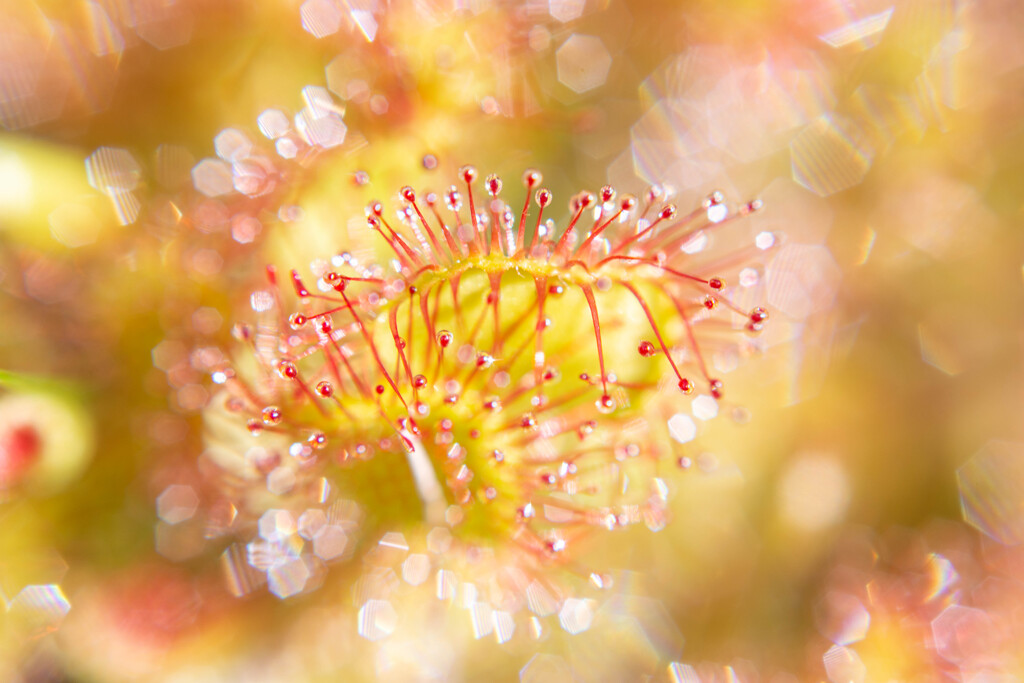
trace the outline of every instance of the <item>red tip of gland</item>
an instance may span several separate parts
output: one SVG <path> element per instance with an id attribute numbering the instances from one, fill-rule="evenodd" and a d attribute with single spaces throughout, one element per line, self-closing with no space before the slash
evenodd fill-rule
<path id="1" fill-rule="evenodd" d="M 384 393 L 385 389 L 384 385 L 380 384 L 376 385 L 375 390 L 378 395 L 382 395 Z"/>
<path id="2" fill-rule="evenodd" d="M 291 270 L 291 277 L 297 296 L 302 297 L 306 297 L 311 294 L 305 286 L 296 270 Z"/>
<path id="3" fill-rule="evenodd" d="M 293 328 L 291 329 L 297 330 L 304 326 L 308 320 L 305 316 L 299 313 L 295 313 L 290 316 L 289 321 L 289 325 Z"/>
<path id="4" fill-rule="evenodd" d="M 328 381 L 321 381 L 315 386 L 316 393 L 322 397 L 327 398 L 331 397 L 333 395 L 334 391 L 333 385 Z"/>
<path id="5" fill-rule="evenodd" d="M 542 208 L 548 206 L 551 202 L 553 198 L 552 194 L 549 190 L 545 189 L 540 189 L 536 194 L 536 203 Z"/>
<path id="6" fill-rule="evenodd" d="M 413 379 L 413 385 L 417 388 L 424 388 L 427 384 L 427 378 L 421 374 L 416 374 Z"/>
<path id="7" fill-rule="evenodd" d="M 723 384 L 721 380 L 717 379 L 711 379 L 710 382 L 710 387 L 711 395 L 716 399 L 721 399 L 723 395 Z"/>
<path id="8" fill-rule="evenodd" d="M 602 203 L 606 203 L 611 201 L 615 198 L 616 193 L 615 189 L 609 185 L 603 186 L 600 191 L 600 196 Z"/>
<path id="9" fill-rule="evenodd" d="M 711 295 L 707 295 L 704 300 L 704 305 L 708 310 L 712 310 L 716 307 L 717 303 L 717 299 Z"/>
<path id="10" fill-rule="evenodd" d="M 588 192 L 582 192 L 578 197 L 578 202 L 579 208 L 583 209 L 587 209 L 595 203 L 596 199 L 592 193 Z"/>
<path id="11" fill-rule="evenodd" d="M 628 195 L 623 197 L 620 203 L 621 211 L 630 211 L 635 208 L 637 202 L 635 198 Z"/>
<path id="12" fill-rule="evenodd" d="M 446 330 L 441 330 L 437 335 L 437 339 L 438 343 L 442 348 L 446 348 L 451 344 L 453 340 L 453 336 L 451 332 Z"/>
<path id="13" fill-rule="evenodd" d="M 272 406 L 264 408 L 261 412 L 261 417 L 264 424 L 272 426 L 280 423 L 282 418 L 282 414 L 279 408 Z"/>
<path id="14" fill-rule="evenodd" d="M 754 323 L 762 323 L 768 319 L 768 313 L 766 309 L 762 307 L 757 307 L 751 311 L 750 316 L 750 320 Z"/>
<path id="15" fill-rule="evenodd" d="M 281 377 L 287 379 L 295 379 L 298 375 L 296 367 L 289 361 L 281 361 L 278 365 L 277 370 Z"/>
<path id="16" fill-rule="evenodd" d="M 679 381 L 678 386 L 681 391 L 686 394 L 692 393 L 694 386 L 692 382 L 688 379 L 684 378 Z"/>
<path id="17" fill-rule="evenodd" d="M 410 186 L 406 186 L 401 189 L 400 193 L 403 199 L 408 202 L 415 202 L 416 198 L 415 190 Z"/>
<path id="18" fill-rule="evenodd" d="M 667 220 L 672 218 L 676 216 L 677 210 L 674 204 L 668 204 L 662 208 L 659 215 L 661 219 Z"/>
<path id="19" fill-rule="evenodd" d="M 541 173 L 534 169 L 527 169 L 523 175 L 523 183 L 527 188 L 532 190 L 535 187 L 539 185 L 543 177 Z"/>
<path id="20" fill-rule="evenodd" d="M 453 185 L 445 194 L 445 202 L 448 209 L 452 211 L 457 211 L 462 207 L 461 199 L 461 195 Z"/>
<path id="21" fill-rule="evenodd" d="M 369 203 L 366 210 L 368 215 L 381 216 L 383 213 L 383 206 L 380 201 L 375 200 Z"/>
<path id="22" fill-rule="evenodd" d="M 499 194 L 502 188 L 502 182 L 498 176 L 492 174 L 487 177 L 485 183 L 487 191 L 492 197 Z"/>
<path id="23" fill-rule="evenodd" d="M 719 278 L 712 278 L 707 282 L 711 288 L 715 290 L 722 290 L 725 285 L 724 281 Z"/>
<path id="24" fill-rule="evenodd" d="M 461 178 L 468 184 L 473 182 L 477 176 L 477 172 L 476 168 L 470 165 L 462 167 L 459 172 Z"/>
<path id="25" fill-rule="evenodd" d="M 638 346 L 638 351 L 641 356 L 646 357 L 650 357 L 656 354 L 656 348 L 652 342 L 645 340 L 640 342 Z"/>

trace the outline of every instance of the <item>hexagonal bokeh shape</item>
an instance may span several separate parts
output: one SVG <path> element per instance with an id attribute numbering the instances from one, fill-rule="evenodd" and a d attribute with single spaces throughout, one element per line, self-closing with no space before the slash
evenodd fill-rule
<path id="1" fill-rule="evenodd" d="M 312 572 L 303 557 L 294 557 L 267 570 L 268 590 L 279 598 L 284 599 L 298 594 L 305 590 L 307 583 L 312 576 Z"/>
<path id="2" fill-rule="evenodd" d="M 770 234 L 778 232 L 785 234 L 788 242 L 795 242 L 805 244 L 823 244 L 834 222 L 834 210 L 826 199 L 786 177 L 778 177 L 757 194 L 767 207 L 786 207 L 787 211 L 772 211 L 760 212 L 751 218 L 752 229 Z M 763 241 L 757 244 L 761 249 Z"/>
<path id="3" fill-rule="evenodd" d="M 314 552 L 317 556 L 326 561 L 334 560 L 344 555 L 349 544 L 347 535 L 341 527 L 336 525 L 327 525 L 320 529 L 313 540 Z"/>
<path id="4" fill-rule="evenodd" d="M 296 532 L 297 528 L 295 519 L 290 511 L 282 509 L 269 509 L 262 514 L 258 522 L 258 531 L 261 538 L 273 542 L 284 540 Z"/>
<path id="5" fill-rule="evenodd" d="M 680 413 L 671 416 L 667 422 L 669 433 L 672 439 L 680 443 L 687 443 L 691 441 L 696 437 L 697 431 L 696 425 L 690 416 Z"/>
<path id="6" fill-rule="evenodd" d="M 558 681 L 573 681 L 572 669 L 566 660 L 560 656 L 548 654 L 535 654 L 519 672 L 520 683 L 554 683 Z"/>
<path id="7" fill-rule="evenodd" d="M 344 142 L 347 132 L 347 127 L 339 116 L 332 113 L 319 117 L 314 117 L 308 107 L 296 117 L 296 128 L 299 133 L 308 144 L 326 149 L 338 146 Z"/>
<path id="8" fill-rule="evenodd" d="M 691 411 L 694 417 L 700 420 L 705 421 L 713 419 L 718 415 L 719 409 L 717 401 L 711 396 L 702 394 L 694 398 L 691 405 Z"/>
<path id="9" fill-rule="evenodd" d="M 561 45 L 556 54 L 557 73 L 560 82 L 574 92 L 583 93 L 598 87 L 606 81 L 612 62 L 612 57 L 599 37 L 581 34 L 573 34 Z"/>
<path id="10" fill-rule="evenodd" d="M 563 604 L 559 614 L 559 622 L 565 631 L 572 634 L 577 634 L 589 629 L 593 620 L 593 601 L 585 599 L 569 598 Z"/>
<path id="11" fill-rule="evenodd" d="M 568 660 L 579 680 L 621 681 L 626 680 L 665 680 L 661 672 L 666 661 L 682 656 L 684 639 L 674 620 L 660 599 L 631 595 L 612 595 L 605 600 L 595 612 L 591 631 L 601 642 L 600 648 L 582 647 L 570 647 Z"/>
<path id="12" fill-rule="evenodd" d="M 847 593 L 830 591 L 818 603 L 815 608 L 815 621 L 821 634 L 837 645 L 844 646 L 863 640 L 866 636 L 870 625 L 870 614 L 858 598 Z"/>
<path id="13" fill-rule="evenodd" d="M 7 605 L 8 619 L 24 628 L 27 632 L 45 633 L 56 629 L 70 610 L 71 606 L 59 585 L 55 584 L 25 586 Z"/>
<path id="14" fill-rule="evenodd" d="M 334 34 L 339 30 L 343 16 L 340 8 L 331 0 L 308 0 L 300 6 L 301 23 L 304 29 L 318 39 Z"/>
<path id="15" fill-rule="evenodd" d="M 429 555 L 417 553 L 409 556 L 402 564 L 402 578 L 411 585 L 419 585 L 425 582 L 429 577 L 431 566 Z"/>
<path id="16" fill-rule="evenodd" d="M 157 497 L 157 515 L 165 522 L 173 525 L 191 519 L 195 513 L 199 503 L 199 499 L 193 488 L 187 485 L 170 485 Z"/>
<path id="17" fill-rule="evenodd" d="M 381 640 L 391 635 L 397 627 L 398 617 L 397 612 L 388 600 L 371 599 L 366 601 L 359 611 L 358 616 L 358 631 L 360 635 L 369 640 L 374 641 Z"/>
<path id="18" fill-rule="evenodd" d="M 191 173 L 194 186 L 201 193 L 209 197 L 215 197 L 229 193 L 234 190 L 233 177 L 230 165 L 220 159 L 208 158 L 201 161 L 193 168 Z"/>
<path id="19" fill-rule="evenodd" d="M 230 163 L 242 161 L 250 156 L 254 147 L 252 141 L 242 132 L 233 128 L 227 128 L 218 133 L 214 140 L 214 145 L 217 156 Z"/>
<path id="20" fill-rule="evenodd" d="M 998 644 L 997 629 L 988 613 L 980 609 L 958 605 L 950 605 L 932 620 L 932 632 L 936 653 L 945 660 L 954 663 L 963 663 L 973 660 L 984 659 L 986 655 L 991 656 Z"/>
<path id="21" fill-rule="evenodd" d="M 866 668 L 858 654 L 849 648 L 834 644 L 823 656 L 823 663 L 829 680 L 833 683 L 864 683 L 866 676 Z"/>
<path id="22" fill-rule="evenodd" d="M 813 314 L 827 309 L 832 305 L 839 287 L 841 272 L 830 252 L 824 245 L 785 244 L 775 255 L 766 270 L 767 284 L 767 302 L 769 306 L 795 320 L 802 320 Z"/>
<path id="23" fill-rule="evenodd" d="M 291 129 L 291 123 L 289 117 L 281 111 L 277 109 L 265 109 L 257 118 L 257 125 L 262 134 L 269 139 L 274 140 L 286 134 Z"/>
<path id="24" fill-rule="evenodd" d="M 963 515 L 967 522 L 985 534 L 1006 545 L 1016 545 L 1024 543 L 1024 452 L 1024 444 L 1004 441 L 990 441 L 958 470 L 957 475 Z"/>
<path id="25" fill-rule="evenodd" d="M 90 185 L 99 191 L 108 193 L 117 190 L 131 190 L 137 187 L 141 178 L 141 167 L 130 152 L 122 148 L 106 147 L 99 147 L 85 160 L 87 179 Z"/>
<path id="26" fill-rule="evenodd" d="M 809 125 L 790 143 L 792 174 L 794 180 L 810 190 L 822 196 L 831 195 L 854 186 L 863 181 L 873 161 L 874 152 L 865 134 L 856 123 L 835 114 L 824 114 Z"/>
<path id="27" fill-rule="evenodd" d="M 586 4 L 585 0 L 549 0 L 549 13 L 553 18 L 561 23 L 566 23 L 579 18 L 583 13 Z"/>

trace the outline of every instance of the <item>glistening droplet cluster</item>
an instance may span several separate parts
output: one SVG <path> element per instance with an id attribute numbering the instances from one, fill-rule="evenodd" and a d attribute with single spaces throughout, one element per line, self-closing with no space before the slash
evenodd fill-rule
<path id="1" fill-rule="evenodd" d="M 572 196 L 564 229 L 549 219 L 554 198 L 537 170 L 524 172 L 525 200 L 514 208 L 501 197 L 503 182 L 493 174 L 479 182 L 475 167 L 463 167 L 448 191 L 419 193 L 410 186 L 399 190 L 394 219 L 378 200 L 366 207 L 367 228 L 378 234 L 390 258 L 369 264 L 346 252 L 317 263 L 311 276 L 268 268 L 265 282 L 250 297 L 255 319 L 234 328 L 239 342 L 233 361 L 210 369 L 223 390 L 208 412 L 208 460 L 219 468 L 231 506 L 240 513 L 231 525 L 249 551 L 228 551 L 233 577 L 260 571 L 280 598 L 302 593 L 326 564 L 381 549 L 372 542 L 395 532 L 423 542 L 413 574 L 434 573 L 440 587 L 447 572 L 478 583 L 485 574 L 493 591 L 487 602 L 513 616 L 536 581 L 558 608 L 570 595 L 552 575 L 589 575 L 596 587 L 608 587 L 609 577 L 580 564 L 576 550 L 591 535 L 642 523 L 655 532 L 666 524 L 670 478 L 687 459 L 682 445 L 696 436 L 697 426 L 679 411 L 695 399 L 694 414 L 704 421 L 725 398 L 724 382 L 713 373 L 707 358 L 720 351 L 757 351 L 756 337 L 770 315 L 764 307 L 742 308 L 730 284 L 765 251 L 754 244 L 725 249 L 705 248 L 724 225 L 761 208 L 756 200 L 731 209 L 717 192 L 683 215 L 664 188 L 652 187 L 642 197 L 618 196 L 612 186 Z M 323 528 L 346 542 L 319 542 Z M 303 528 L 313 516 L 325 523 Z M 677 428 L 684 417 L 693 430 Z"/>

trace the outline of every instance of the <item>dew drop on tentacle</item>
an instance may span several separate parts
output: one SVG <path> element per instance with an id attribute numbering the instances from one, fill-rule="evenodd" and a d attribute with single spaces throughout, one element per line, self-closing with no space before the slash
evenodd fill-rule
<path id="1" fill-rule="evenodd" d="M 282 414 L 279 408 L 275 406 L 267 406 L 261 412 L 261 417 L 264 425 L 269 426 L 277 426 L 282 420 Z"/>
<path id="2" fill-rule="evenodd" d="M 361 463 L 405 448 L 433 463 L 453 537 L 467 520 L 493 550 L 507 543 L 512 532 L 538 563 L 577 559 L 566 550 L 588 527 L 614 529 L 655 519 L 667 495 L 632 463 L 691 466 L 667 440 L 637 432 L 651 391 L 689 394 L 698 387 L 716 399 L 722 397 L 722 381 L 711 378 L 703 355 L 724 346 L 723 335 L 758 331 L 769 317 L 765 308 L 736 308 L 717 272 L 736 280 L 738 298 L 760 293 L 742 269 L 746 251 L 708 263 L 679 248 L 681 234 L 706 228 L 722 198 L 712 196 L 706 208 L 680 212 L 659 186 L 637 199 L 606 185 L 596 192 L 570 193 L 568 218 L 536 171 L 527 171 L 513 200 L 502 199 L 502 179 L 464 166 L 452 178 L 459 185 L 435 194 L 405 186 L 386 205 L 373 201 L 365 208 L 373 239 L 391 260 L 381 264 L 336 256 L 311 267 L 318 279 L 308 291 L 295 276 L 295 291 L 280 277 L 291 308 L 267 287 L 266 303 L 283 333 L 270 333 L 259 376 L 224 381 L 240 400 L 233 418 L 247 424 L 254 436 L 264 432 L 263 451 L 280 450 L 298 477 L 361 477 Z M 651 326 L 637 327 L 616 293 L 632 281 Z M 595 334 L 590 344 L 574 343 L 575 316 L 587 313 L 577 290 L 583 288 Z M 254 326 L 243 335 L 249 347 L 265 330 Z M 621 383 L 605 365 L 626 362 Z M 735 312 L 727 322 L 703 309 Z M 561 512 L 544 500 L 571 499 Z M 405 224 L 388 223 L 396 204 Z M 758 254 L 767 239 L 759 236 L 748 253 Z M 485 285 L 489 276 L 506 286 L 499 301 L 499 287 Z M 617 253 L 614 246 L 634 235 L 640 236 Z M 603 340 L 597 305 L 605 316 L 606 346 Z M 658 298 L 648 311 L 641 294 Z M 594 476 L 602 467 L 614 471 L 611 477 Z M 553 319 L 561 336 L 549 336 Z"/>
<path id="3" fill-rule="evenodd" d="M 462 206 L 461 194 L 453 184 L 445 194 L 445 204 L 448 209 L 453 212 L 458 212 Z"/>
<path id="4" fill-rule="evenodd" d="M 495 197 L 501 192 L 502 186 L 502 182 L 497 175 L 492 174 L 487 177 L 485 181 L 485 186 L 487 191 L 490 196 Z"/>
<path id="5" fill-rule="evenodd" d="M 291 361 L 283 360 L 277 364 L 277 371 L 280 376 L 285 379 L 293 379 L 297 378 L 298 374 L 297 368 L 295 366 Z"/>
<path id="6" fill-rule="evenodd" d="M 543 178 L 542 174 L 538 171 L 534 169 L 528 169 L 523 173 L 522 180 L 524 185 L 529 191 L 536 187 L 542 182 Z"/>
<path id="7" fill-rule="evenodd" d="M 716 399 L 721 399 L 723 395 L 723 382 L 718 379 L 711 379 L 709 382 L 709 386 L 711 395 Z"/>

